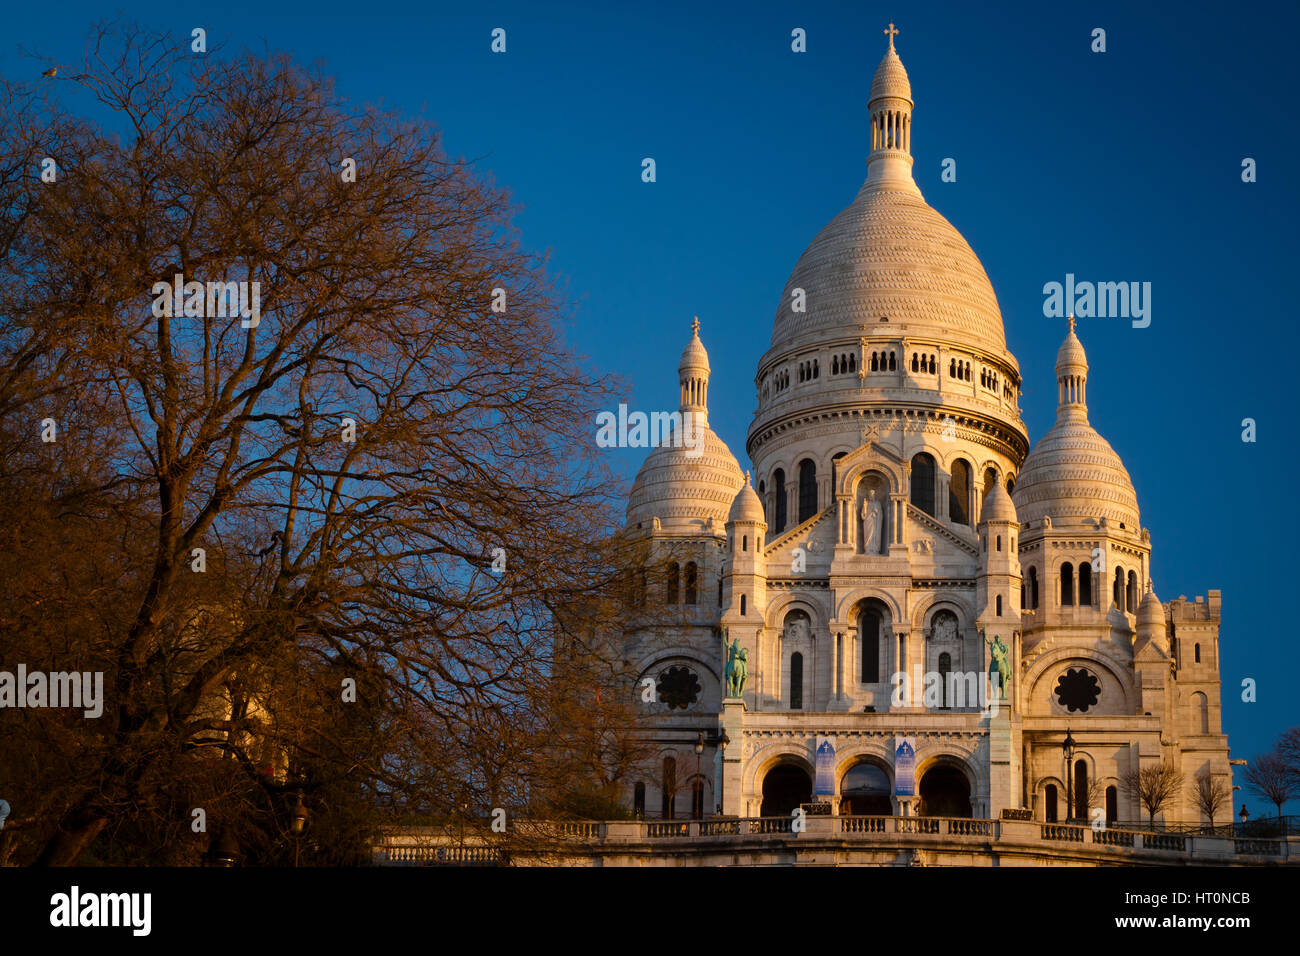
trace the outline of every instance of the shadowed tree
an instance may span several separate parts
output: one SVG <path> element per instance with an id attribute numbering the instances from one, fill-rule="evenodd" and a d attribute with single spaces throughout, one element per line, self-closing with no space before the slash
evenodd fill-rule
<path id="1" fill-rule="evenodd" d="M 1196 806 L 1201 813 L 1208 818 L 1210 829 L 1214 826 L 1215 817 L 1224 809 L 1231 807 L 1231 792 L 1226 782 L 1222 778 L 1213 776 L 1206 770 L 1197 775 L 1194 787 L 1189 790 Z"/>
<path id="2" fill-rule="evenodd" d="M 1136 796 L 1148 812 L 1150 824 L 1154 827 L 1154 816 L 1171 804 L 1182 790 L 1184 783 L 1184 774 L 1170 762 L 1166 761 L 1158 765 L 1153 765 L 1128 771 L 1120 777 L 1120 786 L 1127 796 Z"/>
<path id="3" fill-rule="evenodd" d="M 556 651 L 581 634 L 608 632 L 619 612 L 611 569 L 620 564 L 609 478 L 595 455 L 591 422 L 610 385 L 584 369 L 562 341 L 569 308 L 539 259 L 518 247 L 506 194 L 442 151 L 429 124 L 342 104 L 327 80 L 281 57 L 191 55 L 184 42 L 113 26 L 97 31 L 71 81 L 96 101 L 98 126 L 20 84 L 5 83 L 0 146 L 0 251 L 0 441 L 6 497 L 4 660 L 105 673 L 104 716 L 92 721 L 60 712 L 3 718 L 0 783 L 18 782 L 31 853 L 43 864 L 78 863 L 94 843 L 100 858 L 121 862 L 190 862 L 208 839 L 190 828 L 191 808 L 238 827 L 249 857 L 273 863 L 301 857 L 285 840 L 300 796 L 312 812 L 311 837 L 322 861 L 376 802 L 450 816 L 472 791 L 486 802 L 522 793 L 526 774 L 544 760 L 534 728 L 554 719 Z M 604 786 L 622 779 L 608 751 L 585 762 L 606 767 Z M 56 182 L 35 175 L 42 155 L 59 157 Z M 58 423 L 57 442 L 39 440 L 44 418 Z M 258 314 L 234 314 L 233 288 Z M 356 839 L 334 859 L 356 859 Z"/>
<path id="4" fill-rule="evenodd" d="M 1246 785 L 1269 801 L 1275 804 L 1277 815 L 1280 821 L 1282 805 L 1292 798 L 1300 796 L 1300 782 L 1293 776 L 1285 759 L 1275 750 L 1252 759 L 1244 769 L 1242 775 Z"/>

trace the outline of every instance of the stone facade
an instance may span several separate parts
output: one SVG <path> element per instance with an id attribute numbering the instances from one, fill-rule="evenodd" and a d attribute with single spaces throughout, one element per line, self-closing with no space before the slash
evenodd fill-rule
<path id="1" fill-rule="evenodd" d="M 833 812 L 997 818 L 1004 809 L 1029 808 L 1038 822 L 1101 817 L 1110 823 L 1146 819 L 1119 781 L 1130 769 L 1172 762 L 1186 775 L 1184 790 L 1159 816 L 1167 823 L 1201 823 L 1191 787 L 1201 773 L 1232 787 L 1227 741 L 1221 731 L 1218 664 L 1219 592 L 1162 606 L 1151 587 L 1151 536 L 1140 524 L 1137 495 L 1123 463 L 1087 419 L 1087 357 L 1071 322 L 1057 358 L 1058 422 L 1033 448 L 1020 413 L 1021 370 L 1008 349 L 996 297 L 980 262 L 962 236 L 924 200 L 911 175 L 911 88 L 892 41 L 870 90 L 872 146 L 866 180 L 852 203 L 823 229 L 794 267 L 756 374 L 757 409 L 747 437 L 752 479 L 707 424 L 708 357 L 696 328 L 679 364 L 682 404 L 704 426 L 703 454 L 658 447 L 640 471 L 628 507 L 628 533 L 649 545 L 645 603 L 625 637 L 630 679 L 660 688 L 640 727 L 662 752 L 627 798 L 644 816 L 686 818 L 699 800 L 706 815 L 787 815 L 801 803 L 829 803 Z M 741 699 L 724 699 L 723 633 L 747 650 L 748 676 Z M 895 754 L 904 738 L 915 751 L 914 788 L 899 777 Z M 994 641 L 1006 648 L 996 688 L 989 683 Z M 1067 733 L 1076 743 L 1068 768 L 1062 750 Z M 832 754 L 817 774 L 819 740 Z M 899 694 L 899 672 L 916 685 Z M 1230 821 L 1230 797 L 1215 822 Z"/>

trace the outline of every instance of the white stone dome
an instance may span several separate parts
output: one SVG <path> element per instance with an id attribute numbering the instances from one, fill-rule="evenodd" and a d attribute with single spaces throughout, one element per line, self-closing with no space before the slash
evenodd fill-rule
<path id="1" fill-rule="evenodd" d="M 699 318 L 693 322 L 692 337 L 683 352 L 678 371 L 681 398 L 679 412 L 695 433 L 694 449 L 687 445 L 663 444 L 651 450 L 638 472 L 628 501 L 627 520 L 630 529 L 649 530 L 657 517 L 662 528 L 699 531 L 713 518 L 720 535 L 733 503 L 745 480 L 737 460 L 728 447 L 708 426 L 707 399 L 709 364 L 707 352 L 698 336 Z"/>
<path id="2" fill-rule="evenodd" d="M 981 513 L 981 522 L 990 521 L 1002 521 L 1014 523 L 1019 523 L 1017 512 L 1011 497 L 1007 492 L 1004 485 L 1001 481 L 994 481 L 990 491 L 984 500 Z"/>
<path id="3" fill-rule="evenodd" d="M 1136 533 L 1140 528 L 1137 496 L 1130 476 L 1117 453 L 1088 421 L 1086 406 L 1086 354 L 1074 331 L 1072 317 L 1070 329 L 1058 353 L 1057 372 L 1059 394 L 1057 422 L 1032 448 L 1024 462 L 1011 494 L 1021 521 L 1028 523 L 1049 515 L 1055 523 L 1076 523 L 1103 517 Z"/>
<path id="4" fill-rule="evenodd" d="M 766 525 L 766 520 L 762 505 L 755 491 L 750 482 L 750 476 L 746 472 L 744 483 L 740 491 L 736 494 L 729 513 L 728 522 L 740 521 Z"/>
<path id="5" fill-rule="evenodd" d="M 653 518 L 659 518 L 663 527 L 698 527 L 711 517 L 717 522 L 719 533 L 728 518 L 733 502 L 744 481 L 739 464 L 725 443 L 708 426 L 701 426 L 701 454 L 691 458 L 691 449 L 683 447 L 662 446 L 652 450 L 639 470 L 629 498 L 627 517 L 629 527 L 643 526 L 648 529 Z"/>
<path id="6" fill-rule="evenodd" d="M 911 91 L 909 77 L 892 43 L 878 67 L 870 87 L 869 104 L 881 99 L 893 97 L 911 102 Z"/>
<path id="7" fill-rule="evenodd" d="M 1048 515 L 1056 522 L 1102 517 L 1125 525 L 1128 530 L 1138 531 L 1139 511 L 1136 493 L 1131 479 L 1120 458 L 1106 441 L 1087 422 L 1067 421 L 1058 423 L 1033 446 L 1015 483 L 1012 497 L 1021 522 L 1030 522 Z"/>
<path id="8" fill-rule="evenodd" d="M 1002 356 L 1006 353 L 1005 333 L 996 295 L 981 263 L 962 235 L 915 191 L 869 181 L 862 186 L 853 202 L 822 229 L 799 259 L 788 280 L 774 324 L 772 346 L 810 344 L 821 339 L 877 333 L 892 334 L 905 324 L 908 335 L 927 335 Z M 806 312 L 796 312 L 791 308 L 794 288 L 805 290 Z"/>

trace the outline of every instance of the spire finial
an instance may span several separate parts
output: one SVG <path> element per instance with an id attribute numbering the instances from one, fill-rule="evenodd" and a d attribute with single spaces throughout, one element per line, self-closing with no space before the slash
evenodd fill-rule
<path id="1" fill-rule="evenodd" d="M 1074 332 L 1075 330 L 1076 320 L 1072 313 L 1068 317 L 1069 332 Z"/>
<path id="2" fill-rule="evenodd" d="M 693 333 L 698 336 L 698 332 L 700 325 L 698 316 L 695 316 L 693 320 L 692 327 Z"/>
<path id="3" fill-rule="evenodd" d="M 894 38 L 899 32 L 891 21 L 888 29 L 882 32 L 889 36 L 889 49 L 894 52 Z"/>
<path id="4" fill-rule="evenodd" d="M 750 475 L 750 471 L 746 469 L 745 476 L 745 482 L 748 486 L 751 482 Z"/>

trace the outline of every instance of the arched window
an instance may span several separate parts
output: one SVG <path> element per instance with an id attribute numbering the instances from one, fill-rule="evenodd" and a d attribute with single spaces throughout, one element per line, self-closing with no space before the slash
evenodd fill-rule
<path id="1" fill-rule="evenodd" d="M 1204 693 L 1198 691 L 1192 695 L 1191 733 L 1210 734 L 1208 699 Z"/>
<path id="2" fill-rule="evenodd" d="M 1038 609 L 1038 582 L 1036 568 L 1030 566 L 1029 573 L 1029 609 Z"/>
<path id="3" fill-rule="evenodd" d="M 914 456 L 911 461 L 911 504 L 933 517 L 935 513 L 935 461 L 929 454 L 922 452 Z"/>
<path id="4" fill-rule="evenodd" d="M 1006 489 L 1009 495 L 1013 493 L 1014 489 L 1014 476 L 1008 476 L 1006 480 Z"/>
<path id="5" fill-rule="evenodd" d="M 741 616 L 746 616 L 746 595 L 742 594 L 740 602 L 740 612 Z"/>
<path id="6" fill-rule="evenodd" d="M 882 620 L 879 612 L 868 610 L 862 613 L 859 620 L 859 637 L 861 664 L 861 683 L 875 683 L 879 681 L 879 652 Z"/>
<path id="7" fill-rule="evenodd" d="M 789 692 L 790 710 L 802 710 L 803 698 L 803 656 L 799 651 L 791 654 L 789 671 L 790 675 L 790 688 Z"/>
<path id="8" fill-rule="evenodd" d="M 661 815 L 663 819 L 671 820 L 674 816 L 675 810 L 675 795 L 677 787 L 676 776 L 676 762 L 675 757 L 664 757 L 663 766 L 662 795 L 661 804 Z"/>
<path id="9" fill-rule="evenodd" d="M 913 353 L 911 363 L 911 371 L 915 373 L 920 371 L 920 365 L 918 353 Z"/>
<path id="10" fill-rule="evenodd" d="M 1074 569 L 1072 564 L 1068 562 L 1062 565 L 1060 573 L 1060 602 L 1062 606 L 1072 606 L 1074 602 Z"/>
<path id="11" fill-rule="evenodd" d="M 981 502 L 985 500 L 992 490 L 998 479 L 997 471 L 991 467 L 986 469 L 983 479 L 983 484 L 981 494 Z"/>
<path id="12" fill-rule="evenodd" d="M 856 372 L 856 355 L 850 353 L 849 360 L 849 372 Z"/>
<path id="13" fill-rule="evenodd" d="M 1001 595 L 996 595 L 996 615 L 1001 616 L 1003 612 L 1002 597 Z"/>
<path id="14" fill-rule="evenodd" d="M 832 375 L 838 375 L 840 370 L 839 365 L 839 359 L 838 355 L 834 355 L 832 361 Z"/>
<path id="15" fill-rule="evenodd" d="M 956 359 L 950 359 L 949 378 L 956 378 L 957 374 Z"/>
<path id="16" fill-rule="evenodd" d="M 968 463 L 960 458 L 953 463 L 949 489 L 949 520 L 956 524 L 969 525 L 970 521 L 969 499 L 972 481 L 971 469 Z"/>
<path id="17" fill-rule="evenodd" d="M 689 605 L 695 605 L 697 601 L 698 575 L 698 569 L 695 562 L 688 562 L 685 567 L 685 603 Z"/>
<path id="18" fill-rule="evenodd" d="M 1135 571 L 1129 571 L 1127 582 L 1127 610 L 1135 613 L 1138 605 L 1138 588 L 1137 577 Z"/>
<path id="19" fill-rule="evenodd" d="M 747 552 L 747 534 L 742 536 L 742 552 Z"/>
<path id="20" fill-rule="evenodd" d="M 1090 607 L 1093 603 L 1092 594 L 1092 568 L 1087 562 L 1080 562 L 1078 569 L 1078 606 Z"/>
<path id="21" fill-rule="evenodd" d="M 890 371 L 896 371 L 896 357 L 894 352 L 890 351 L 888 355 L 888 367 Z"/>
<path id="22" fill-rule="evenodd" d="M 645 813 L 646 793 L 646 786 L 644 782 L 639 781 L 634 785 L 633 804 L 634 816 L 638 819 L 644 818 Z"/>
<path id="23" fill-rule="evenodd" d="M 1196 643 L 1194 646 L 1194 663 L 1201 663 L 1201 657 L 1200 644 Z"/>
<path id="24" fill-rule="evenodd" d="M 717 596 L 717 606 L 722 608 L 724 595 L 724 577 L 720 574 L 718 579 Z"/>
<path id="25" fill-rule="evenodd" d="M 1124 611 L 1124 597 L 1125 583 L 1124 574 L 1121 567 L 1117 567 L 1115 573 L 1113 584 L 1113 602 L 1118 610 Z"/>
<path id="26" fill-rule="evenodd" d="M 704 782 L 702 777 L 696 775 L 692 782 L 692 817 L 695 819 L 702 819 L 704 815 Z"/>
<path id="27" fill-rule="evenodd" d="M 871 358 L 871 371 L 879 371 L 878 353 L 873 352 Z"/>
<path id="28" fill-rule="evenodd" d="M 798 524 L 802 523 L 815 515 L 817 511 L 817 496 L 816 467 L 812 459 L 803 459 L 799 465 L 798 516 Z"/>
<path id="29" fill-rule="evenodd" d="M 936 360 L 934 355 L 931 355 L 929 361 L 929 374 L 936 374 Z"/>
<path id="30" fill-rule="evenodd" d="M 1002 547 L 1002 538 L 1000 534 L 996 536 L 996 551 L 1001 553 Z"/>
<path id="31" fill-rule="evenodd" d="M 785 530 L 787 514 L 787 499 L 785 485 L 785 475 L 783 469 L 778 469 L 773 473 L 774 495 L 775 521 L 774 533 L 779 534 Z"/>
<path id="32" fill-rule="evenodd" d="M 1112 785 L 1107 787 L 1105 793 L 1106 809 L 1105 807 L 1107 825 L 1115 823 L 1118 819 L 1118 798 L 1117 787 Z"/>
<path id="33" fill-rule="evenodd" d="M 765 482 L 760 480 L 758 487 L 758 494 L 762 507 L 765 521 L 768 517 L 768 505 L 766 493 Z"/>
<path id="34" fill-rule="evenodd" d="M 1058 800 L 1057 787 L 1053 784 L 1047 784 L 1044 789 L 1044 816 L 1045 822 L 1054 823 L 1058 821 Z"/>
<path id="35" fill-rule="evenodd" d="M 941 688 L 941 706 L 947 708 L 950 704 L 948 697 L 948 675 L 951 670 L 951 655 L 945 652 L 940 654 L 938 660 L 938 672 L 940 676 Z"/>
<path id="36" fill-rule="evenodd" d="M 679 567 L 676 561 L 668 564 L 666 572 L 666 604 L 673 605 L 678 603 L 679 595 Z"/>
<path id="37" fill-rule="evenodd" d="M 1074 805 L 1074 815 L 1076 820 L 1082 822 L 1089 822 L 1088 789 L 1088 767 L 1086 761 L 1080 759 L 1075 762 L 1074 781 L 1075 792 Z"/>

